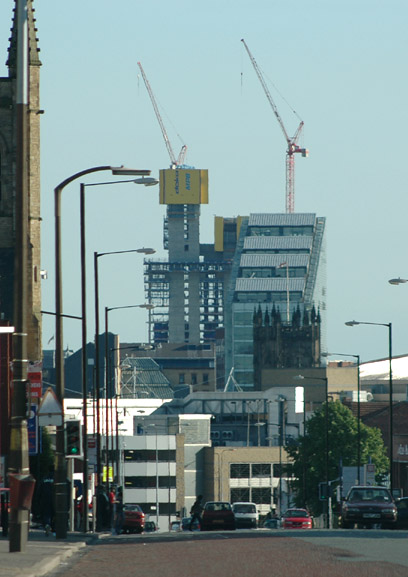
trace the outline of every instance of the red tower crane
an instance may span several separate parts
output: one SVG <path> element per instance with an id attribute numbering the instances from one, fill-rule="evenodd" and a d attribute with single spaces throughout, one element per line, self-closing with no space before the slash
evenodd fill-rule
<path id="1" fill-rule="evenodd" d="M 145 84 L 153 106 L 157 119 L 159 123 L 166 146 L 170 157 L 171 163 L 171 169 L 184 164 L 185 157 L 187 150 L 187 146 L 183 145 L 177 159 L 176 158 L 173 150 L 165 127 L 162 119 L 152 90 L 141 63 L 137 62 L 139 67 Z"/>
<path id="2" fill-rule="evenodd" d="M 300 147 L 297 143 L 305 122 L 301 121 L 293 137 L 289 137 L 281 117 L 275 104 L 261 72 L 257 64 L 244 39 L 242 39 L 242 44 L 243 43 L 262 86 L 270 104 L 282 130 L 287 144 L 286 159 L 286 213 L 294 213 L 294 196 L 295 192 L 294 169 L 295 154 L 300 153 L 304 157 L 308 157 L 308 150 Z"/>

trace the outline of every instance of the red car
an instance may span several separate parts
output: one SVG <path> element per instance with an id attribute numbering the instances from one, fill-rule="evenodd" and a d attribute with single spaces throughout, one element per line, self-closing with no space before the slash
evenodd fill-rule
<path id="1" fill-rule="evenodd" d="M 313 523 L 312 519 L 307 510 L 298 508 L 294 508 L 292 509 L 288 509 L 282 517 L 281 523 L 281 527 L 285 529 L 312 529 Z"/>
<path id="2" fill-rule="evenodd" d="M 201 531 L 216 529 L 221 530 L 235 530 L 236 528 L 235 516 L 232 510 L 232 505 L 228 502 L 219 502 L 214 501 L 206 503 L 202 514 Z"/>
<path id="3" fill-rule="evenodd" d="M 123 506 L 124 514 L 124 520 L 122 530 L 125 533 L 143 533 L 145 526 L 145 516 L 140 506 L 136 504 L 126 504 Z"/>

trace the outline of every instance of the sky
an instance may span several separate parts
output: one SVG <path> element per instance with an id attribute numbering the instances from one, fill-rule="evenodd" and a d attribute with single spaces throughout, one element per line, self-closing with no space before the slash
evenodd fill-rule
<path id="1" fill-rule="evenodd" d="M 295 210 L 326 217 L 328 352 L 357 355 L 364 361 L 388 356 L 388 330 L 381 326 L 344 326 L 347 320 L 392 324 L 393 354 L 408 354 L 408 285 L 391 286 L 389 278 L 408 278 L 406 249 L 408 202 L 405 164 L 408 88 L 406 65 L 408 49 L 406 0 L 292 0 L 209 0 L 200 3 L 189 0 L 60 1 L 34 0 L 41 60 L 41 124 L 42 266 L 49 274 L 43 282 L 43 310 L 54 311 L 54 188 L 69 176 L 87 168 L 104 165 L 149 169 L 154 177 L 171 162 L 137 63 L 141 62 L 152 87 L 175 154 L 187 144 L 186 164 L 209 170 L 210 202 L 201 209 L 201 242 L 212 242 L 214 215 L 228 217 L 260 212 L 285 212 L 285 139 L 241 41 L 245 40 L 260 67 L 290 137 L 295 133 L 300 117 L 305 123 L 299 144 L 309 149 L 309 158 L 296 158 Z M 155 258 L 167 259 L 162 243 L 165 208 L 158 203 L 158 188 L 124 184 L 86 188 L 86 210 L 88 341 L 94 337 L 93 253 L 149 247 L 156 249 Z M 102 309 L 144 303 L 143 257 L 134 253 L 99 258 L 100 302 Z M 79 225 L 79 180 L 64 189 L 62 211 L 64 313 L 81 315 Z M 124 342 L 147 341 L 147 311 L 136 308 L 109 312 L 109 327 Z M 2 0 L 0 7 L 0 76 L 7 76 L 6 61 L 14 1 Z M 81 327 L 77 319 L 64 321 L 64 344 L 75 350 L 81 347 Z M 54 317 L 44 315 L 43 348 L 53 347 Z M 82 179 L 85 184 L 115 180 L 106 171 Z"/>

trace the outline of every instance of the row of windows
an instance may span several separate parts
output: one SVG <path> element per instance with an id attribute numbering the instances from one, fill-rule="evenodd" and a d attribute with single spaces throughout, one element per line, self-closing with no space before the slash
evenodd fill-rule
<path id="1" fill-rule="evenodd" d="M 261 268 L 258 267 L 254 268 L 241 268 L 241 278 L 287 278 L 286 269 L 266 268 Z M 296 268 L 289 268 L 289 278 L 301 278 L 305 277 L 306 273 L 306 267 L 298 267 Z"/>
<path id="2" fill-rule="evenodd" d="M 191 373 L 190 377 L 189 375 L 190 382 L 187 382 L 187 384 L 196 385 L 198 384 L 198 377 L 196 373 Z M 202 376 L 202 384 L 208 385 L 209 381 L 209 374 L 207 373 L 203 373 Z M 186 374 L 184 373 L 179 373 L 179 384 L 186 384 Z"/>
<path id="3" fill-rule="evenodd" d="M 249 236 L 313 236 L 313 226 L 284 227 L 280 226 L 272 227 L 268 227 L 249 227 Z"/>
<path id="4" fill-rule="evenodd" d="M 149 462 L 156 461 L 156 450 L 134 450 L 126 449 L 124 452 L 124 462 Z M 176 450 L 157 450 L 157 460 L 160 462 L 172 462 L 176 461 Z"/>
<path id="5" fill-rule="evenodd" d="M 156 476 L 146 477 L 148 476 L 125 476 L 125 480 L 124 483 L 126 488 L 136 488 L 141 489 L 156 488 Z M 176 477 L 172 476 L 160 476 L 158 479 L 158 488 L 176 488 Z"/>
<path id="6" fill-rule="evenodd" d="M 244 302 L 257 303 L 266 302 L 271 303 L 287 301 L 287 291 L 247 292 L 242 291 L 236 293 L 234 299 L 238 302 Z M 300 302 L 302 297 L 301 291 L 290 291 L 290 298 L 291 302 Z"/>
<path id="7" fill-rule="evenodd" d="M 272 501 L 272 493 L 270 487 L 266 487 L 264 488 L 231 488 L 230 493 L 230 499 L 231 503 L 238 502 L 250 502 L 254 503 L 258 505 L 270 505 Z"/>
<path id="8" fill-rule="evenodd" d="M 290 469 L 287 463 L 283 464 L 277 463 L 230 463 L 230 478 L 234 479 L 267 478 L 271 478 L 269 477 L 279 478 L 283 475 L 287 476 L 291 475 Z"/>

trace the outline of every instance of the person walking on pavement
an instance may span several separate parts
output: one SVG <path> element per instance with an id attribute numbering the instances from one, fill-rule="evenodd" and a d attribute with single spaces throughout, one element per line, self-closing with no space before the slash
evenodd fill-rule
<path id="1" fill-rule="evenodd" d="M 193 505 L 190 512 L 191 517 L 189 526 L 189 530 L 192 531 L 193 527 L 194 521 L 198 521 L 198 522 L 201 528 L 201 515 L 203 510 L 202 501 L 203 497 L 202 495 L 198 495 L 196 500 Z"/>
<path id="2" fill-rule="evenodd" d="M 50 468 L 47 476 L 43 479 L 39 488 L 39 507 L 42 523 L 47 537 L 54 529 L 54 516 L 55 512 L 54 501 L 54 469 Z"/>
<path id="3" fill-rule="evenodd" d="M 123 499 L 123 493 L 121 488 L 120 487 L 117 491 L 116 501 L 115 502 L 116 510 L 115 527 L 115 531 L 116 535 L 121 535 L 124 520 Z"/>

